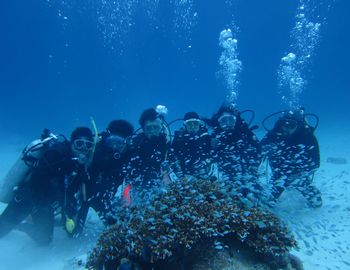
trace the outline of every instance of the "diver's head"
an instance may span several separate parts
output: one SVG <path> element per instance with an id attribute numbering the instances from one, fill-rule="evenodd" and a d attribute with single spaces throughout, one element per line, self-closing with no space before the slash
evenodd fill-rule
<path id="1" fill-rule="evenodd" d="M 88 127 L 78 127 L 72 132 L 71 137 L 71 147 L 74 158 L 81 164 L 83 165 L 87 165 L 91 160 L 93 153 L 94 146 L 94 142 L 92 132 Z"/>
<path id="2" fill-rule="evenodd" d="M 201 130 L 199 129 L 203 126 L 203 122 L 200 118 L 199 115 L 195 112 L 187 112 L 184 116 L 184 124 L 186 131 L 192 135 L 196 135 Z"/>
<path id="3" fill-rule="evenodd" d="M 219 109 L 215 116 L 217 122 L 220 128 L 224 130 L 232 130 L 235 128 L 238 116 L 238 112 L 234 104 L 223 104 Z"/>
<path id="4" fill-rule="evenodd" d="M 151 108 L 146 110 L 141 114 L 139 121 L 139 122 L 144 133 L 147 138 L 159 137 L 163 131 L 163 120 L 162 120 L 160 115 L 159 114 L 155 109 Z"/>
<path id="5" fill-rule="evenodd" d="M 109 123 L 109 124 L 107 128 L 107 135 L 104 140 L 105 140 L 105 144 L 113 151 L 114 155 L 115 158 L 119 158 L 122 153 L 125 152 L 126 148 L 126 139 L 131 136 L 134 132 L 134 128 L 133 127 L 128 121 L 122 120 L 114 120 Z"/>
<path id="6" fill-rule="evenodd" d="M 232 130 L 235 128 L 237 120 L 237 117 L 233 114 L 229 112 L 225 112 L 218 118 L 218 122 L 221 129 L 226 130 Z"/>
<path id="7" fill-rule="evenodd" d="M 304 111 L 302 110 L 295 110 L 293 111 L 289 111 L 285 112 L 283 116 L 279 119 L 277 123 L 281 130 L 283 136 L 287 137 L 291 136 L 296 133 L 299 128 L 303 125 L 305 121 L 304 118 Z"/>

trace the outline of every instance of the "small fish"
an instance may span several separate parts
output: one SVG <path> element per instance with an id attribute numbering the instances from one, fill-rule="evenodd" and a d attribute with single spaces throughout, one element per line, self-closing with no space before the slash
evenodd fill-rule
<path id="1" fill-rule="evenodd" d="M 304 240 L 303 241 L 307 249 L 308 247 L 308 249 L 312 246 L 309 244 L 310 243 Z"/>
<path id="2" fill-rule="evenodd" d="M 309 250 L 307 252 L 306 250 L 306 255 L 311 256 L 313 256 L 313 252 Z"/>
<path id="3" fill-rule="evenodd" d="M 343 261 L 345 260 L 342 261 L 345 265 L 350 266 L 350 263 L 347 261 Z"/>
<path id="4" fill-rule="evenodd" d="M 148 219 L 147 222 L 152 223 L 156 222 L 155 221 L 155 218 L 152 218 L 152 217 Z"/>

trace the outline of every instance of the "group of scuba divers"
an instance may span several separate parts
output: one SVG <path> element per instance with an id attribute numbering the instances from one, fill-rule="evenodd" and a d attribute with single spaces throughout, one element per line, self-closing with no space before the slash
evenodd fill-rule
<path id="1" fill-rule="evenodd" d="M 184 178 L 208 179 L 212 181 L 224 180 L 233 182 L 238 194 L 247 201 L 266 205 L 273 207 L 284 190 L 290 186 L 299 191 L 311 207 L 320 207 L 322 203 L 321 193 L 313 184 L 313 176 L 320 164 L 319 146 L 314 133 L 315 127 L 311 126 L 306 119 L 307 114 L 301 109 L 276 113 L 276 122 L 261 141 L 255 136 L 251 121 L 246 122 L 240 113 L 233 104 L 223 104 L 211 119 L 202 118 L 195 112 L 189 112 L 184 115 L 182 127 L 171 135 L 169 127 L 161 110 L 151 108 L 144 111 L 139 118 L 140 129 L 135 131 L 131 123 L 124 120 L 112 120 L 105 131 L 100 133 L 87 127 L 78 127 L 73 130 L 69 140 L 62 135 L 55 135 L 46 129 L 39 140 L 33 142 L 24 149 L 18 165 L 25 169 L 20 173 L 18 167 L 16 180 L 12 179 L 11 191 L 0 199 L 8 204 L 0 216 L 0 238 L 15 229 L 25 232 L 40 245 L 47 245 L 52 241 L 55 219 L 58 209 L 62 218 L 62 225 L 70 236 L 77 237 L 82 233 L 89 209 L 93 208 L 106 226 L 113 225 L 118 217 L 114 213 L 116 199 L 122 201 L 122 208 L 134 203 L 143 203 L 140 194 L 145 193 L 152 187 L 156 187 L 170 181 L 179 181 Z M 269 164 L 271 174 L 270 181 L 272 187 L 268 196 L 262 200 L 263 188 L 259 179 L 261 166 L 264 162 Z"/>

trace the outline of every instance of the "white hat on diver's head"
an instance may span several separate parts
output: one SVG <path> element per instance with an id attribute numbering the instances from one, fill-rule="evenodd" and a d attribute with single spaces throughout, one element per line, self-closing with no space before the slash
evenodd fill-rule
<path id="1" fill-rule="evenodd" d="M 168 108 L 166 106 L 162 105 L 157 105 L 155 111 L 156 109 L 156 112 L 160 115 L 164 117 L 164 116 L 168 114 Z"/>

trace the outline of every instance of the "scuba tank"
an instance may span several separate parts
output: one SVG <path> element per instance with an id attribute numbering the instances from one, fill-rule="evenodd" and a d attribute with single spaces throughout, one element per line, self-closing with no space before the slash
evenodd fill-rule
<path id="1" fill-rule="evenodd" d="M 34 168 L 53 165 L 48 163 L 51 161 L 45 157 L 45 152 L 49 149 L 51 145 L 57 142 L 62 142 L 62 138 L 66 142 L 66 138 L 62 135 L 55 135 L 49 131 L 50 130 L 45 129 L 40 139 L 37 139 L 28 144 L 24 149 L 17 160 L 5 176 L 0 187 L 0 202 L 7 203 L 11 201 L 13 195 L 13 191 L 16 186 L 23 182 L 28 181 Z M 49 153 L 52 153 L 56 150 L 54 149 Z"/>

